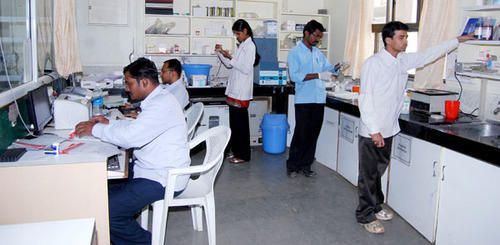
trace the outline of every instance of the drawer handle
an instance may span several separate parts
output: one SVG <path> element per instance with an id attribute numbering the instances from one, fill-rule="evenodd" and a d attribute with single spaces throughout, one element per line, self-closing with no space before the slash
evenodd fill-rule
<path id="1" fill-rule="evenodd" d="M 436 177 L 436 173 L 435 169 L 437 164 L 437 161 L 433 161 L 433 177 Z"/>
<path id="2" fill-rule="evenodd" d="M 442 176 L 441 180 L 444 181 L 445 180 L 445 176 L 444 171 L 446 166 L 444 164 L 442 167 Z"/>

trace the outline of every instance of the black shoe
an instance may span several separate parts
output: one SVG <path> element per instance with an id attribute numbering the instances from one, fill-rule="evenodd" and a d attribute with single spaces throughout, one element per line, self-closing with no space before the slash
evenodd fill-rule
<path id="1" fill-rule="evenodd" d="M 313 177 L 317 175 L 317 173 L 311 170 L 302 170 L 303 175 L 306 177 Z"/>
<path id="2" fill-rule="evenodd" d="M 298 172 L 296 171 L 287 171 L 287 176 L 290 178 L 296 178 L 298 176 Z"/>

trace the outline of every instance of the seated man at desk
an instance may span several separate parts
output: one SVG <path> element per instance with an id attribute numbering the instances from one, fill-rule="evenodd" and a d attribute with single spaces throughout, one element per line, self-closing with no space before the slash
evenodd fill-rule
<path id="1" fill-rule="evenodd" d="M 127 182 L 108 186 L 111 242 L 116 245 L 123 244 L 151 244 L 151 233 L 143 229 L 134 219 L 134 215 L 147 205 L 164 198 L 167 170 L 182 167 L 186 167 L 190 165 L 189 149 L 187 138 L 187 128 L 183 112 L 175 98 L 169 91 L 159 85 L 158 70 L 153 62 L 144 58 L 140 58 L 124 68 L 126 87 L 134 100 L 141 100 L 141 111 L 136 120 L 109 120 L 103 117 L 97 117 L 85 122 L 78 123 L 75 130 L 78 136 L 92 135 L 104 141 L 126 148 L 133 148 L 135 161 L 133 169 L 133 178 Z M 176 180 L 175 195 L 180 194 L 187 184 L 189 176 L 185 176 Z"/>
<path id="2" fill-rule="evenodd" d="M 176 98 L 183 109 L 189 104 L 189 96 L 186 88 L 180 78 L 182 71 L 182 66 L 180 62 L 176 59 L 171 59 L 164 62 L 161 72 L 161 76 L 162 82 L 165 86 L 165 88 L 171 92 Z"/>

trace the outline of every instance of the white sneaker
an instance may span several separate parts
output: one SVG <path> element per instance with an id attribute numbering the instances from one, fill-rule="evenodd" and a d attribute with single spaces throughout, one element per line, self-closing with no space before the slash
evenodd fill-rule
<path id="1" fill-rule="evenodd" d="M 364 224 L 360 224 L 369 232 L 375 234 L 383 234 L 385 231 L 384 227 L 380 221 L 378 220 L 376 220 L 369 223 Z"/>
<path id="2" fill-rule="evenodd" d="M 375 215 L 378 220 L 387 221 L 392 219 L 393 217 L 393 213 L 390 211 L 386 209 L 382 209 L 382 210 L 376 213 Z"/>

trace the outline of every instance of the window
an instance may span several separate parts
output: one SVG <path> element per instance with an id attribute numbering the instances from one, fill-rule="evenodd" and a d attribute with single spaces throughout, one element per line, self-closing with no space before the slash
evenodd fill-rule
<path id="1" fill-rule="evenodd" d="M 418 39 L 418 30 L 423 0 L 373 0 L 374 4 L 372 26 L 372 30 L 375 35 L 375 48 L 374 52 L 377 52 L 384 48 L 381 32 L 385 23 L 395 20 L 405 23 L 409 26 L 407 52 L 413 52 L 417 51 Z M 408 72 L 411 74 L 415 74 L 414 70 Z"/>
<path id="2" fill-rule="evenodd" d="M 29 23 L 29 4 L 28 0 L 24 1 L 14 0 L 2 0 L 0 3 L 0 93 L 10 89 L 9 80 L 12 87 L 16 87 L 25 82 L 32 80 L 31 59 L 31 43 Z"/>
<path id="3" fill-rule="evenodd" d="M 42 83 L 46 81 L 45 75 L 55 70 L 53 66 L 53 0 L 0 0 L 0 108 L 23 96 L 29 91 L 34 89 Z"/>

